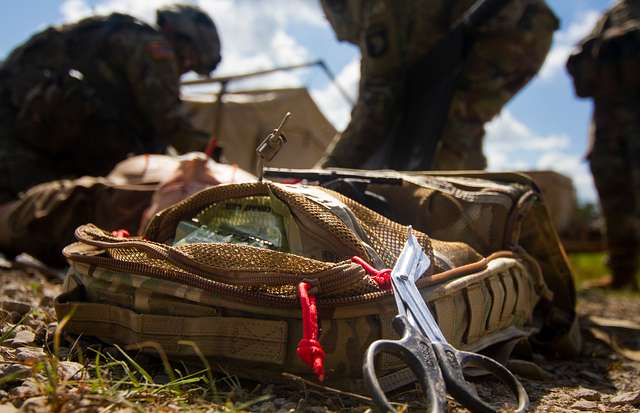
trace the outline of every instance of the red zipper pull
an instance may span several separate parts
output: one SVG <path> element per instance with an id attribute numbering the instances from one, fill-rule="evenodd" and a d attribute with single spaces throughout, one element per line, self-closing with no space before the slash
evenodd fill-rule
<path id="1" fill-rule="evenodd" d="M 130 233 L 125 229 L 118 229 L 120 230 L 115 230 L 111 232 L 111 235 L 118 238 L 128 238 L 130 237 Z"/>
<path id="2" fill-rule="evenodd" d="M 316 297 L 309 292 L 312 287 L 310 282 L 303 281 L 299 283 L 298 288 L 302 312 L 303 333 L 303 337 L 299 342 L 296 351 L 300 359 L 308 366 L 312 369 L 313 373 L 317 376 L 318 380 L 322 382 L 324 378 L 324 363 L 325 353 L 318 339 L 319 330 L 317 314 Z"/>
<path id="3" fill-rule="evenodd" d="M 381 289 L 385 290 L 389 290 L 392 288 L 391 279 L 391 275 L 392 269 L 387 269 L 377 270 L 361 258 L 362 257 L 354 256 L 351 258 L 352 262 L 353 262 L 363 267 L 363 268 L 378 285 Z"/>

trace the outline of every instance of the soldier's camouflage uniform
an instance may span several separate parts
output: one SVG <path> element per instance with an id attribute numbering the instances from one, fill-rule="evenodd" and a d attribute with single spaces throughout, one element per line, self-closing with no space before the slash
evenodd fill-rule
<path id="1" fill-rule="evenodd" d="M 590 135 L 591 143 L 588 157 L 606 224 L 609 253 L 609 264 L 612 274 L 614 288 L 634 284 L 634 275 L 638 269 L 638 251 L 640 247 L 640 0 L 625 0 L 618 2 L 604 14 L 590 35 L 583 39 L 567 62 L 568 71 L 573 77 L 576 94 L 581 97 L 593 97 L 594 110 Z"/>
<path id="2" fill-rule="evenodd" d="M 384 141 L 395 112 L 400 105 L 396 100 L 403 83 L 403 74 L 410 65 L 425 55 L 447 32 L 452 22 L 461 16 L 475 1 L 469 0 L 416 0 L 408 1 L 380 0 L 372 1 L 352 0 L 348 2 L 337 0 L 322 0 L 323 8 L 339 39 L 359 45 L 361 53 L 361 75 L 358 100 L 351 114 L 351 122 L 343 133 L 337 136 L 320 165 L 326 167 L 362 167 Z M 499 15 L 478 30 L 474 44 L 455 90 L 446 127 L 443 133 L 440 149 L 436 155 L 434 169 L 485 169 L 486 161 L 482 151 L 484 124 L 498 114 L 503 106 L 537 73 L 550 47 L 553 33 L 558 27 L 558 20 L 543 0 L 512 0 Z"/>
<path id="3" fill-rule="evenodd" d="M 116 163 L 131 154 L 164 152 L 170 143 L 180 151 L 202 149 L 206 141 L 206 134 L 193 128 L 187 118 L 179 99 L 179 71 L 176 54 L 162 34 L 150 26 L 126 15 L 113 14 L 105 17 L 92 17 L 70 25 L 48 28 L 33 36 L 9 55 L 0 68 L 0 250 L 12 252 L 29 252 L 45 259 L 61 259 L 59 249 L 74 238 L 69 229 L 92 220 L 113 203 L 98 205 L 107 195 L 119 191 L 100 178 L 89 178 L 107 174 Z M 134 192 L 130 204 L 138 201 L 143 192 Z M 147 191 L 143 198 L 150 199 L 151 192 Z M 36 239 L 47 234 L 47 239 Z"/>

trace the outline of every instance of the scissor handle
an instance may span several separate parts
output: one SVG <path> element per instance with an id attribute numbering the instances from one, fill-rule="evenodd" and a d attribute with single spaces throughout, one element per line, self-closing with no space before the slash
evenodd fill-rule
<path id="1" fill-rule="evenodd" d="M 507 385 L 512 393 L 516 397 L 518 405 L 514 413 L 525 413 L 529 406 L 528 394 L 518 379 L 504 366 L 490 357 L 471 352 L 460 351 L 447 344 L 437 342 L 432 344 L 434 352 L 438 358 L 445 381 L 450 394 L 460 403 L 474 413 L 493 413 L 497 411 L 473 392 L 463 376 L 463 367 L 468 366 L 477 367 L 486 371 Z"/>
<path id="2" fill-rule="evenodd" d="M 404 314 L 394 317 L 393 324 L 395 329 L 401 337 L 399 340 L 389 340 L 383 339 L 373 342 L 367 350 L 363 365 L 363 375 L 364 381 L 379 411 L 388 412 L 396 412 L 389 402 L 379 382 L 375 369 L 375 359 L 377 355 L 383 353 L 392 354 L 400 358 L 412 371 L 421 384 L 426 400 L 426 411 L 430 413 L 442 413 L 447 412 L 447 405 L 445 383 L 439 367 L 438 362 L 429 341 L 423 338 L 422 334 L 410 324 Z"/>

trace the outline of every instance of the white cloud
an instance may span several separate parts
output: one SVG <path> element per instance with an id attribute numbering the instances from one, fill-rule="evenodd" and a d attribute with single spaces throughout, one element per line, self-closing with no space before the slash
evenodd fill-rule
<path id="1" fill-rule="evenodd" d="M 326 22 L 318 1 L 300 0 L 271 0 L 267 1 L 245 0 L 199 0 L 195 2 L 220 21 L 229 17 L 234 16 L 234 20 L 228 21 L 229 24 L 246 26 L 257 22 L 256 27 L 264 32 L 268 31 L 270 27 L 283 27 L 288 24 L 297 23 L 315 26 L 325 25 Z M 127 0 L 133 2 L 136 0 Z"/>
<path id="2" fill-rule="evenodd" d="M 298 24 L 314 25 L 326 24 L 319 6 L 316 1 L 292 0 L 275 0 L 267 2 L 258 2 L 251 0 L 201 0 L 197 3 L 214 18 L 219 29 L 222 42 L 222 62 L 216 73 L 218 75 L 236 74 L 272 68 L 278 66 L 296 64 L 313 59 L 313 55 L 286 31 L 291 25 Z M 234 88 L 269 88 L 302 86 L 302 71 L 279 72 L 272 75 L 255 78 L 233 84 Z"/>
<path id="3" fill-rule="evenodd" d="M 86 4 L 84 0 L 65 0 L 60 7 L 60 11 L 62 15 L 65 22 L 70 21 L 75 21 L 88 16 L 92 14 L 91 8 Z"/>
<path id="4" fill-rule="evenodd" d="M 580 40 L 590 33 L 600 16 L 600 12 L 593 10 L 589 10 L 579 15 L 574 19 L 566 30 L 560 31 L 554 35 L 553 46 L 546 59 L 544 64 L 539 73 L 540 79 L 548 80 L 553 78 L 564 70 L 565 63 L 574 47 Z"/>
<path id="5" fill-rule="evenodd" d="M 338 130 L 343 130 L 347 125 L 350 119 L 351 104 L 343 97 L 335 85 L 330 83 L 324 88 L 311 91 L 312 96 L 322 111 Z M 358 85 L 360 77 L 360 57 L 358 55 L 342 69 L 336 77 L 336 81 L 340 86 L 349 96 L 353 100 L 357 99 L 358 89 Z"/>
<path id="6" fill-rule="evenodd" d="M 497 171 L 518 170 L 553 170 L 572 178 L 580 200 L 593 202 L 597 199 L 587 163 L 577 154 L 569 152 L 570 138 L 562 134 L 539 135 L 513 116 L 508 110 L 504 110 L 500 115 L 486 126 L 487 133 L 485 140 L 484 149 L 488 162 L 488 169 Z"/>
<path id="7" fill-rule="evenodd" d="M 543 136 L 538 136 L 524 124 L 514 117 L 509 110 L 504 110 L 499 117 L 487 124 L 487 143 L 491 148 L 502 152 L 525 151 L 541 151 L 557 149 L 566 149 L 570 143 L 570 138 L 565 135 L 560 135 L 554 134 Z"/>

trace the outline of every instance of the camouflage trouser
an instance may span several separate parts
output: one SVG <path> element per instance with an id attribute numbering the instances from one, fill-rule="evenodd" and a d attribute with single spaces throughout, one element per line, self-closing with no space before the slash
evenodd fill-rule
<path id="1" fill-rule="evenodd" d="M 640 250 L 640 111 L 637 101 L 624 104 L 604 103 L 596 101 L 596 106 L 592 128 L 593 147 L 589 156 L 591 169 L 605 220 L 609 253 L 609 266 L 612 272 L 614 285 L 621 286 L 631 283 L 638 268 L 638 254 Z"/>
<path id="2" fill-rule="evenodd" d="M 316 165 L 323 168 L 329 167 L 364 168 L 366 163 L 384 143 L 393 120 L 394 111 L 394 94 L 397 87 L 391 87 L 391 84 L 384 81 L 378 82 L 374 80 L 361 78 L 360 85 L 359 97 L 351 113 L 351 121 L 343 132 L 335 135 L 333 140 L 327 149 L 322 159 Z"/>
<path id="3" fill-rule="evenodd" d="M 0 250 L 9 254 L 28 253 L 51 265 L 58 265 L 64 262 L 61 251 L 66 245 L 74 241 L 74 232 L 77 227 L 90 222 L 109 230 L 126 229 L 133 234 L 137 232 L 142 214 L 149 205 L 155 186 L 114 185 L 104 178 L 84 177 L 74 180 L 61 180 L 49 182 L 35 186 L 22 195 L 18 200 L 0 205 Z"/>
<path id="4" fill-rule="evenodd" d="M 502 32 L 495 30 L 482 33 L 477 40 L 457 86 L 450 109 L 449 118 L 442 137 L 442 143 L 435 162 L 434 169 L 444 170 L 471 169 L 486 169 L 486 160 L 481 148 L 485 132 L 484 125 L 498 115 L 505 104 L 520 90 L 525 86 L 538 71 L 543 63 L 551 45 L 553 34 L 557 24 L 555 17 L 546 9 L 535 8 L 526 12 L 519 23 L 520 30 L 511 30 Z"/>
<path id="5" fill-rule="evenodd" d="M 455 89 L 447 123 L 441 139 L 441 145 L 436 157 L 434 169 L 485 169 L 486 161 L 482 151 L 482 141 L 484 134 L 484 124 L 497 115 L 501 109 L 539 70 L 551 45 L 553 33 L 558 24 L 557 19 L 543 2 L 530 4 L 514 26 L 503 27 L 495 24 L 479 31 L 474 41 L 474 45 Z M 351 122 L 342 134 L 337 135 L 319 165 L 325 167 L 362 167 L 384 143 L 396 112 L 401 105 L 396 100 L 401 90 L 403 68 L 396 63 L 386 63 L 398 55 L 398 51 L 392 51 L 381 63 L 367 56 L 361 44 L 362 61 L 359 99 L 352 112 Z M 427 43 L 422 39 L 411 39 L 408 52 L 417 53 L 416 43 Z"/>

